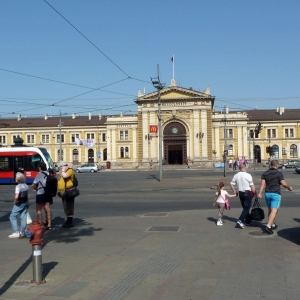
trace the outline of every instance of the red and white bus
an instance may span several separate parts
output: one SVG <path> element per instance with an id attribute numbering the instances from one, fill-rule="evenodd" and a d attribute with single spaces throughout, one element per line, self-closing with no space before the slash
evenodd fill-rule
<path id="1" fill-rule="evenodd" d="M 49 153 L 46 148 L 36 147 L 30 147 L 24 146 L 22 147 L 10 147 L 0 148 L 0 184 L 6 184 L 15 183 L 15 175 L 18 171 L 22 171 L 25 175 L 27 184 L 31 184 L 36 176 L 39 172 L 39 166 L 41 162 L 46 163 L 47 169 L 54 170 L 54 164 L 52 159 Z"/>

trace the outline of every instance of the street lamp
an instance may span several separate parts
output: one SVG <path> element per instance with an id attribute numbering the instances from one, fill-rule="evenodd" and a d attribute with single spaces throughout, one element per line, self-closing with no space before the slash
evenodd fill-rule
<path id="1" fill-rule="evenodd" d="M 151 78 L 150 76 L 153 85 L 158 91 L 158 124 L 159 142 L 159 169 L 160 177 L 160 181 L 161 183 L 163 179 L 162 176 L 162 135 L 161 110 L 161 106 L 160 91 L 164 88 L 165 84 L 163 84 L 160 82 L 159 73 L 159 65 L 157 66 L 158 72 L 158 77 L 154 78 Z"/>

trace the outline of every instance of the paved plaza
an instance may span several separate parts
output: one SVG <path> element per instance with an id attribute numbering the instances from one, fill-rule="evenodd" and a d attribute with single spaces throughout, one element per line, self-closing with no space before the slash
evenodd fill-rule
<path id="1" fill-rule="evenodd" d="M 235 222 L 241 211 L 238 205 L 231 210 L 225 212 L 224 220 L 225 224 L 221 227 L 216 227 L 217 209 L 212 207 L 213 197 L 199 193 L 199 201 L 209 203 L 212 208 L 175 211 L 169 211 L 167 204 L 164 212 L 117 216 L 94 216 L 81 218 L 79 212 L 73 229 L 64 229 L 60 226 L 64 216 L 54 216 L 54 230 L 45 233 L 42 253 L 43 261 L 43 275 L 47 282 L 39 287 L 28 284 L 33 275 L 31 260 L 31 246 L 27 239 L 8 239 L 11 229 L 7 226 L 1 228 L 1 238 L 0 299 L 37 299 L 56 300 L 61 299 L 152 300 L 161 299 L 168 300 L 243 299 L 296 300 L 300 299 L 299 279 L 300 275 L 300 211 L 299 206 L 281 208 L 278 217 L 278 231 L 273 235 L 261 234 L 263 225 L 258 222 L 244 229 L 236 228 Z M 293 197 L 299 198 L 300 189 L 295 186 Z M 33 216 L 34 206 L 29 208 Z M 1 224 L 10 221 L 1 219 Z"/>

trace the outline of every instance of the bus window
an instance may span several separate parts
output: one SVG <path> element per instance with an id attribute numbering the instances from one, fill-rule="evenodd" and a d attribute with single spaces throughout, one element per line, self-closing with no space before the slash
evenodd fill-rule
<path id="1" fill-rule="evenodd" d="M 11 171 L 13 170 L 12 163 L 12 157 L 8 156 L 4 156 L 0 157 L 0 171 Z"/>

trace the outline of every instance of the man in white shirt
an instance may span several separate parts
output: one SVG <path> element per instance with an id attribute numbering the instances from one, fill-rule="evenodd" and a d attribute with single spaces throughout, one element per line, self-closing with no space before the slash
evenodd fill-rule
<path id="1" fill-rule="evenodd" d="M 241 163 L 239 167 L 240 172 L 236 173 L 233 178 L 230 184 L 232 191 L 237 194 L 237 192 L 235 186 L 238 185 L 238 191 L 239 196 L 243 209 L 243 210 L 238 220 L 237 219 L 237 224 L 240 228 L 244 228 L 245 224 L 244 223 L 246 220 L 246 225 L 250 225 L 251 219 L 249 212 L 252 205 L 252 198 L 255 193 L 255 186 L 253 182 L 252 177 L 247 171 L 245 164 Z"/>

